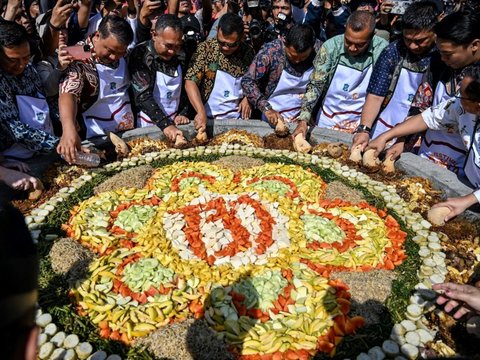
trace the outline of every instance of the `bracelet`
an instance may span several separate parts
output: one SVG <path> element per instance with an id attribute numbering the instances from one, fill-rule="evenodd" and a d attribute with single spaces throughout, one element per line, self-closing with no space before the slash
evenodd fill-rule
<path id="1" fill-rule="evenodd" d="M 53 30 L 58 32 L 64 29 L 66 29 L 66 27 L 65 26 L 61 27 L 57 27 L 52 24 L 50 20 L 48 22 L 48 26 Z"/>

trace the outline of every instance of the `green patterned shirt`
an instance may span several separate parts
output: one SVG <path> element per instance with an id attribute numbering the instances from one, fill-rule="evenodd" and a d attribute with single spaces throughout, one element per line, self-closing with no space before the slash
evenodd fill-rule
<path id="1" fill-rule="evenodd" d="M 375 63 L 383 49 L 388 45 L 387 41 L 377 36 L 374 36 L 366 53 L 358 57 L 349 56 L 344 47 L 344 35 L 338 35 L 328 40 L 323 44 L 313 62 L 314 68 L 310 78 L 302 104 L 302 109 L 298 119 L 303 121 L 312 122 L 312 112 L 319 99 L 323 99 L 327 91 L 338 64 L 344 65 L 351 68 L 362 71 L 373 63 Z"/>

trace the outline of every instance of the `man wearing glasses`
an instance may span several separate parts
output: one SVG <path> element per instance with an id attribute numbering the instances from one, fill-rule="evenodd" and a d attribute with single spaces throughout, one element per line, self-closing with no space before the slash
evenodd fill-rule
<path id="1" fill-rule="evenodd" d="M 241 86 L 241 79 L 254 57 L 254 50 L 242 42 L 244 28 L 242 19 L 238 15 L 227 13 L 220 18 L 219 27 L 216 39 L 211 39 L 199 44 L 198 48 L 191 61 L 185 77 L 185 87 L 189 100 L 196 112 L 195 121 L 195 126 L 197 130 L 205 129 L 207 118 L 216 119 L 236 119 L 241 118 L 248 119 L 251 113 L 251 109 L 247 99 L 243 94 Z"/>
<path id="2" fill-rule="evenodd" d="M 183 134 L 175 125 L 188 123 L 186 97 L 182 98 L 182 65 L 177 55 L 182 50 L 183 40 L 182 24 L 179 18 L 171 14 L 166 14 L 158 17 L 152 36 L 152 40 L 142 43 L 135 47 L 129 59 L 129 68 L 132 78 L 132 86 L 135 104 L 140 111 L 137 120 L 137 127 L 144 127 L 156 125 L 161 129 L 169 140 L 175 141 L 176 137 Z"/>

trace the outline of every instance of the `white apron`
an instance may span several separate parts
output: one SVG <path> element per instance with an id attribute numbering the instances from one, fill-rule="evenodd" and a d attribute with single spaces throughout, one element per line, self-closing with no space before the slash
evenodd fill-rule
<path id="1" fill-rule="evenodd" d="M 457 133 L 450 133 L 444 130 L 432 130 L 428 129 L 423 137 L 419 151 L 419 155 L 449 169 L 449 170 L 461 175 L 464 175 L 463 166 L 465 162 L 465 146 L 461 136 Z M 453 97 L 456 89 L 452 89 L 452 94 L 449 94 L 444 84 L 440 81 L 437 85 L 435 91 L 432 106 L 438 105 L 440 103 Z M 475 116 L 471 114 L 466 114 L 462 116 L 469 116 L 475 118 Z"/>
<path id="2" fill-rule="evenodd" d="M 335 71 L 324 99 L 321 109 L 319 109 L 316 120 L 317 127 L 326 128 L 352 133 L 356 129 L 360 122 L 361 114 L 365 101 L 369 80 L 372 72 L 373 66 L 369 66 L 362 71 L 338 64 Z"/>
<path id="3" fill-rule="evenodd" d="M 180 64 L 174 76 L 169 76 L 157 70 L 156 75 L 155 84 L 153 92 L 153 97 L 160 108 L 167 116 L 173 119 L 177 113 L 180 101 L 180 97 L 182 88 L 182 72 Z M 140 112 L 138 116 L 137 127 L 146 127 L 156 125 L 145 112 Z"/>
<path id="4" fill-rule="evenodd" d="M 372 139 L 374 139 L 380 135 L 394 127 L 395 125 L 404 121 L 408 114 L 412 102 L 423 77 L 423 73 L 415 72 L 402 68 L 400 72 L 397 84 L 390 100 L 379 116 L 374 127 L 372 135 Z"/>
<path id="5" fill-rule="evenodd" d="M 42 130 L 50 134 L 53 134 L 53 130 L 49 113 L 49 108 L 45 98 L 39 92 L 36 97 L 21 95 L 17 95 L 16 98 L 17 106 L 19 114 L 19 121 L 36 129 Z M 21 159 L 27 159 L 33 156 L 35 152 L 26 148 L 22 145 L 17 143 L 2 152 L 2 155 L 6 157 L 11 157 Z"/>
<path id="6" fill-rule="evenodd" d="M 236 78 L 229 74 L 221 70 L 217 70 L 215 78 L 215 83 L 208 100 L 205 105 L 206 114 L 208 118 L 219 119 L 219 120 L 226 119 L 238 119 L 242 117 L 238 110 L 239 104 L 243 97 L 243 92 L 241 86 L 241 77 Z"/>
<path id="7" fill-rule="evenodd" d="M 467 114 L 464 114 L 459 121 L 459 128 L 465 144 L 468 150 L 465 158 L 464 167 L 464 171 L 466 176 L 470 182 L 476 189 L 480 188 L 480 118 L 476 116 L 476 122 L 470 118 L 466 119 L 467 121 L 463 123 L 464 116 Z"/>
<path id="8" fill-rule="evenodd" d="M 120 59 L 119 65 L 115 70 L 109 67 L 101 64 L 96 64 L 96 68 L 99 76 L 99 94 L 96 102 L 82 114 L 87 131 L 86 137 L 89 138 L 96 136 L 104 135 L 108 132 L 116 132 L 134 128 L 134 119 L 130 103 L 130 99 L 128 93 L 128 88 L 130 85 L 130 80 L 127 69 L 126 60 Z"/>
<path id="9" fill-rule="evenodd" d="M 280 113 L 286 122 L 290 122 L 297 117 L 300 113 L 302 102 L 310 76 L 313 70 L 313 66 L 298 77 L 289 73 L 284 69 L 281 74 L 281 76 L 272 94 L 269 96 L 268 101 L 274 110 Z M 265 122 L 266 118 L 263 114 L 262 118 Z"/>

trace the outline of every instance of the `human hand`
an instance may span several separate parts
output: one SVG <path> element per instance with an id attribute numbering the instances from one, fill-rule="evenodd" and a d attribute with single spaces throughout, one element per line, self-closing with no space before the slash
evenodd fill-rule
<path id="1" fill-rule="evenodd" d="M 397 140 L 386 152 L 385 158 L 395 160 L 399 158 L 402 153 L 403 153 L 405 144 L 404 141 L 399 141 Z M 371 141 L 370 144 L 372 143 Z"/>
<path id="2" fill-rule="evenodd" d="M 190 123 L 190 119 L 189 121 L 188 117 L 181 115 L 177 115 L 174 120 L 175 125 L 182 125 Z"/>
<path id="3" fill-rule="evenodd" d="M 140 10 L 140 14 L 139 15 L 142 22 L 143 23 L 149 19 L 151 15 L 152 15 L 163 6 L 163 1 L 159 0 L 145 0 Z"/>
<path id="4" fill-rule="evenodd" d="M 53 8 L 52 13 L 50 20 L 50 24 L 57 28 L 64 28 L 73 10 L 73 4 L 70 2 L 66 2 L 62 0 L 58 0 Z"/>
<path id="5" fill-rule="evenodd" d="M 196 130 L 199 131 L 202 129 L 204 130 L 206 129 L 207 119 L 206 114 L 203 112 L 199 113 L 198 112 L 194 119 L 194 125 Z"/>
<path id="6" fill-rule="evenodd" d="M 64 130 L 63 134 L 57 147 L 57 153 L 61 155 L 67 163 L 71 164 L 75 162 L 76 156 L 76 152 L 82 150 L 80 138 L 76 130 Z"/>
<path id="7" fill-rule="evenodd" d="M 374 155 L 375 158 L 378 158 L 379 154 L 385 149 L 387 142 L 383 137 L 384 136 L 379 136 L 374 140 L 370 141 L 364 150 L 365 152 L 368 150 L 374 149 L 375 150 Z"/>
<path id="8" fill-rule="evenodd" d="M 279 119 L 282 119 L 283 121 L 283 118 L 280 113 L 272 109 L 264 112 L 265 117 L 266 117 L 268 122 L 273 126 L 277 126 L 276 125 Z"/>
<path id="9" fill-rule="evenodd" d="M 183 133 L 174 125 L 170 125 L 163 130 L 164 135 L 166 136 L 169 141 L 174 142 L 176 141 L 177 136 L 182 136 L 183 138 Z"/>
<path id="10" fill-rule="evenodd" d="M 57 69 L 61 71 L 64 71 L 74 60 L 73 56 L 66 50 L 66 46 L 65 45 L 61 45 L 59 46 L 58 57 L 58 62 Z"/>
<path id="11" fill-rule="evenodd" d="M 295 138 L 298 134 L 302 134 L 302 136 L 305 140 L 308 129 L 308 126 L 306 121 L 299 120 L 298 122 L 297 120 L 297 126 L 291 136 L 292 136 L 292 139 L 296 139 Z"/>
<path id="12" fill-rule="evenodd" d="M 250 119 L 250 117 L 252 110 L 250 105 L 246 97 L 245 96 L 241 102 L 240 102 L 238 110 L 241 115 L 242 119 Z"/>
<path id="13" fill-rule="evenodd" d="M 445 217 L 445 222 L 461 214 L 468 208 L 478 202 L 476 197 L 472 194 L 463 196 L 459 197 L 449 198 L 444 202 L 438 203 L 431 207 L 433 208 L 442 207 L 446 207 L 450 209 L 450 213 Z"/>
<path id="14" fill-rule="evenodd" d="M 438 305 L 444 305 L 444 311 L 449 312 L 460 306 L 456 311 L 453 316 L 456 320 L 460 318 L 471 311 L 480 312 L 480 289 L 477 287 L 469 285 L 450 283 L 434 284 L 432 288 L 436 291 L 440 292 L 441 294 L 436 301 Z"/>
<path id="15" fill-rule="evenodd" d="M 361 149 L 361 151 L 364 151 L 368 144 L 370 139 L 370 135 L 368 133 L 364 132 L 360 132 L 356 134 L 355 134 L 352 141 L 352 149 L 353 149 L 360 145 Z"/>

